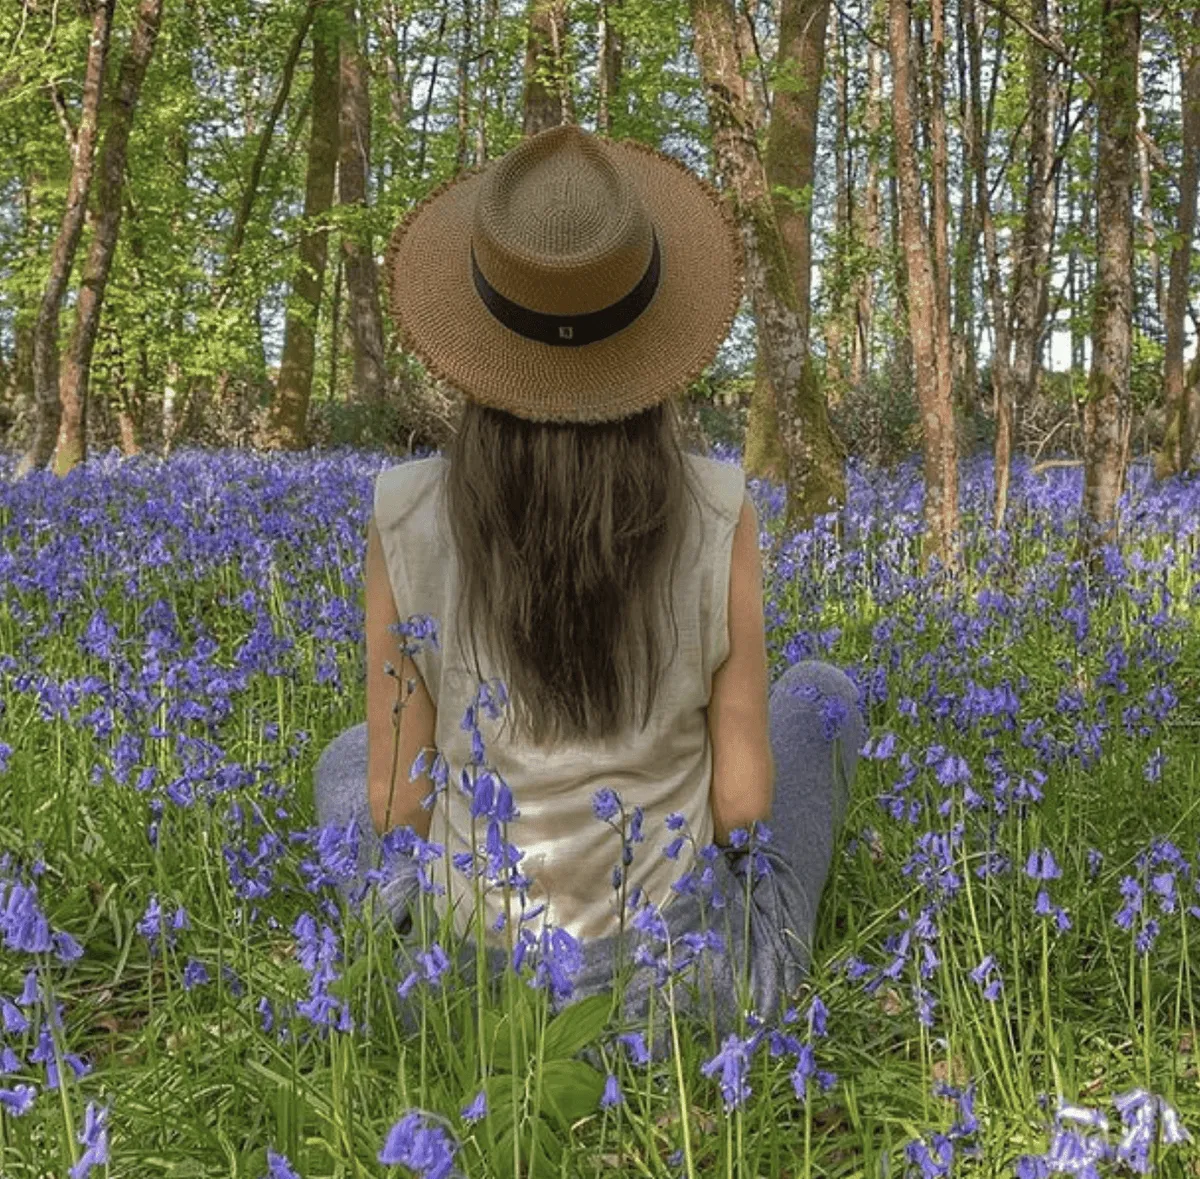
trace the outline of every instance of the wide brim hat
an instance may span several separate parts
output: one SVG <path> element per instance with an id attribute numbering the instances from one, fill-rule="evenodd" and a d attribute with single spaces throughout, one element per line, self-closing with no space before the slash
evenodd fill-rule
<path id="1" fill-rule="evenodd" d="M 403 346 L 432 374 L 476 402 L 534 421 L 606 422 L 635 414 L 683 390 L 702 374 L 729 333 L 742 297 L 744 274 L 742 238 L 720 192 L 681 161 L 635 140 L 610 140 L 568 123 L 526 138 L 503 157 L 461 172 L 429 193 L 394 229 L 384 259 L 390 307 Z"/>

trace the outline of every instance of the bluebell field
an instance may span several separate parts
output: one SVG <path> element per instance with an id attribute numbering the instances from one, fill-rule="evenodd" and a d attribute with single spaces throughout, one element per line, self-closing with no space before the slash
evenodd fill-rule
<path id="1" fill-rule="evenodd" d="M 1015 467 L 1007 529 L 990 529 L 991 462 L 963 463 L 964 580 L 952 589 L 920 572 L 921 482 L 916 463 L 888 473 L 849 466 L 850 499 L 838 534 L 831 520 L 776 544 L 783 489 L 750 480 L 762 524 L 770 674 L 808 657 L 836 663 L 856 682 L 869 733 L 824 899 L 811 976 L 776 1020 L 749 1009 L 740 1032 L 718 1040 L 699 1016 L 674 1010 L 701 959 L 728 951 L 715 928 L 670 942 L 660 913 L 645 897 L 629 897 L 631 965 L 655 971 L 657 1019 L 671 1021 L 670 1058 L 651 1058 L 652 1029 L 621 1027 L 606 997 L 570 1004 L 580 945 L 530 912 L 511 932 L 511 960 L 499 995 L 464 984 L 452 932 L 434 918 L 430 868 L 446 848 L 396 828 L 349 905 L 341 892 L 357 866 L 360 832 L 313 825 L 312 765 L 329 739 L 364 718 L 361 582 L 373 477 L 395 459 L 358 452 L 271 456 L 183 451 L 170 458 L 94 459 L 62 480 L 41 472 L 9 486 L 12 457 L 0 459 L 0 1016 L 0 1176 L 263 1176 L 720 1175 L 1200 1175 L 1200 1054 L 1191 948 L 1200 931 L 1200 479 L 1157 484 L 1135 463 L 1121 507 L 1122 540 L 1094 571 L 1072 558 L 1081 473 Z M 522 898 L 519 784 L 488 773 L 484 719 L 497 717 L 506 688 L 486 683 L 463 722 L 477 736 L 472 766 L 428 765 L 437 790 L 467 790 L 482 838 L 453 868 Z M 663 854 L 680 862 L 679 887 L 713 895 L 714 847 L 696 848 L 679 815 L 652 831 L 633 802 L 600 790 L 593 812 L 623 839 L 613 886 L 632 857 Z M 415 942 L 372 915 L 404 862 L 420 878 Z M 736 834 L 747 889 L 762 869 L 769 824 Z M 413 618 L 400 629 L 404 643 L 437 642 L 438 620 Z"/>

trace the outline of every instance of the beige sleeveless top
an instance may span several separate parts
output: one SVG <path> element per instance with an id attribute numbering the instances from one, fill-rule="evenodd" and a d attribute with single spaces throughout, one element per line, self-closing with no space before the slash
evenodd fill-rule
<path id="1" fill-rule="evenodd" d="M 606 741 L 585 740 L 542 750 L 514 740 L 511 725 L 477 710 L 486 761 L 510 789 L 520 817 L 508 824 L 508 840 L 524 853 L 517 870 L 532 880 L 525 908 L 547 907 L 525 926 L 538 935 L 544 919 L 584 940 L 618 933 L 620 896 L 612 887 L 612 872 L 623 856 L 620 835 L 593 815 L 592 796 L 604 786 L 618 792 L 631 818 L 635 806 L 643 807 L 643 842 L 635 844 L 626 886 L 628 898 L 636 885 L 661 908 L 678 896 L 669 886 L 696 863 L 688 840 L 676 860 L 661 853 L 678 834 L 664 826 L 670 812 L 682 812 L 699 848 L 713 841 L 710 795 L 713 759 L 706 717 L 714 673 L 729 655 L 728 594 L 732 537 L 745 496 L 745 474 L 739 465 L 687 453 L 697 477 L 700 518 L 688 496 L 689 527 L 676 569 L 674 603 L 680 645 L 667 666 L 648 726 Z M 470 662 L 470 635 L 463 636 L 465 661 L 451 632 L 458 591 L 457 563 L 443 495 L 447 459 L 435 456 L 396 464 L 378 473 L 374 491 L 374 513 L 399 618 L 428 614 L 437 622 L 439 648 L 427 643 L 413 659 L 437 708 L 435 743 L 449 765 L 448 790 L 439 793 L 432 814 L 430 840 L 449 844 L 451 855 L 471 850 L 470 801 L 460 788 L 462 771 L 472 760 L 472 734 L 460 726 L 479 684 Z M 448 882 L 444 856 L 426 869 L 446 891 L 433 901 L 440 916 L 451 906 L 458 933 L 473 935 L 474 882 L 452 865 Z M 488 945 L 507 946 L 508 930 L 494 931 L 504 911 L 503 888 L 483 879 Z M 480 669 L 487 680 L 499 676 L 479 639 Z M 514 889 L 511 898 L 514 939 L 522 906 Z M 477 820 L 477 848 L 484 855 L 487 820 Z M 664 637 L 664 656 L 670 655 L 670 627 Z"/>

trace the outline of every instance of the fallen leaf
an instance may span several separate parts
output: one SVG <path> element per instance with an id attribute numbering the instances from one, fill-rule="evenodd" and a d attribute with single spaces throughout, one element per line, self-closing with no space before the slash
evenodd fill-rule
<path id="1" fill-rule="evenodd" d="M 887 988 L 879 999 L 879 1007 L 888 1015 L 898 1015 L 903 1011 L 904 1005 L 902 997 L 894 988 Z"/>
<path id="2" fill-rule="evenodd" d="M 959 1087 L 965 1086 L 969 1078 L 967 1066 L 961 1058 L 956 1055 L 949 1062 L 943 1058 L 936 1060 L 932 1067 L 933 1080 Z M 947 1096 L 945 1100 L 954 1100 Z"/>

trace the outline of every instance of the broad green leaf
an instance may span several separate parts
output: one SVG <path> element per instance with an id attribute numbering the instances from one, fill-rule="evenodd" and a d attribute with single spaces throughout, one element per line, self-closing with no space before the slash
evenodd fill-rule
<path id="1" fill-rule="evenodd" d="M 536 1148 L 537 1152 L 534 1179 L 555 1179 L 559 1172 L 559 1165 L 563 1147 L 552 1127 L 543 1121 L 540 1126 Z M 513 1131 L 511 1125 L 497 1139 L 496 1153 L 489 1160 L 494 1175 L 501 1179 L 514 1179 L 513 1154 Z M 532 1126 L 526 1125 L 521 1132 L 521 1179 L 529 1175 L 533 1143 Z"/>
<path id="2" fill-rule="evenodd" d="M 547 1028 L 544 1046 L 544 1060 L 570 1059 L 582 1048 L 595 1041 L 608 1023 L 612 1007 L 612 992 L 608 992 L 587 998 L 568 1007 L 552 1020 Z"/>
<path id="3" fill-rule="evenodd" d="M 598 1109 L 604 1086 L 604 1077 L 584 1061 L 568 1060 L 554 1060 L 545 1062 L 541 1081 L 543 1103 L 555 1116 L 566 1131 L 582 1117 Z"/>

